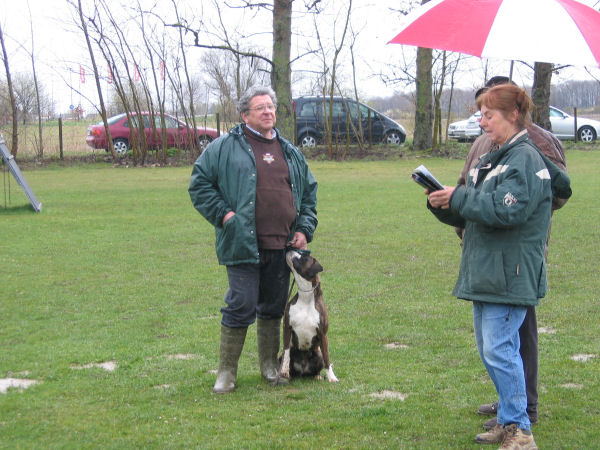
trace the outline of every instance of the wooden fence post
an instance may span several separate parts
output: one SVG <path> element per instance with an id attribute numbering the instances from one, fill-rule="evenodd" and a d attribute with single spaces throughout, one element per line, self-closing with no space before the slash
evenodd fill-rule
<path id="1" fill-rule="evenodd" d="M 578 136 L 577 129 L 578 131 L 577 122 L 577 109 L 578 108 L 574 107 L 574 142 L 578 142 Z"/>
<path id="2" fill-rule="evenodd" d="M 63 132 L 62 115 L 60 115 L 58 120 L 59 130 L 59 144 L 60 160 L 64 160 L 63 147 Z"/>

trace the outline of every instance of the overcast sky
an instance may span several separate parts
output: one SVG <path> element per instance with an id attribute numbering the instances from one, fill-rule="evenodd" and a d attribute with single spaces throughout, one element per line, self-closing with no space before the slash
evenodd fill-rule
<path id="1" fill-rule="evenodd" d="M 91 110 L 85 99 L 69 88 L 69 84 L 91 98 L 96 97 L 83 36 L 73 32 L 72 9 L 65 0 L 0 0 L 0 23 L 4 32 L 12 71 L 30 71 L 31 63 L 29 55 L 31 48 L 30 12 L 34 29 L 34 53 L 36 57 L 36 67 L 48 92 L 57 103 L 59 111 L 81 102 L 85 110 Z M 396 35 L 398 15 L 392 12 L 390 8 L 398 7 L 402 2 L 398 0 L 354 0 L 353 23 L 358 33 L 356 56 L 360 79 L 359 88 L 363 97 L 388 96 L 404 86 L 386 86 L 374 73 L 387 71 L 390 61 L 399 61 L 403 53 L 409 58 L 413 57 L 413 48 L 386 43 Z M 265 29 L 267 35 L 270 28 L 269 16 L 246 12 L 243 18 L 239 12 L 230 11 L 227 17 L 232 29 L 238 30 L 245 29 L 249 33 Z M 323 36 L 332 36 L 334 24 L 339 30 L 341 18 L 336 15 L 347 0 L 326 0 L 335 3 L 335 7 L 331 8 L 323 15 L 319 29 Z M 481 68 L 485 62 L 473 57 L 469 57 L 472 73 L 461 72 L 458 82 L 460 86 L 468 89 L 475 88 L 481 84 Z M 567 69 L 553 77 L 553 84 L 573 78 L 591 79 L 582 69 Z M 521 64 L 515 64 L 514 80 L 523 85 L 531 83 L 531 70 Z M 212 2 L 207 0 L 178 0 L 180 11 L 191 5 L 195 8 L 205 8 L 205 15 Z M 294 16 L 294 24 L 309 36 L 315 33 L 310 19 Z M 510 62 L 489 60 L 491 74 L 508 73 Z M 87 68 L 86 83 L 82 85 L 79 78 L 79 64 Z M 187 55 L 193 59 L 200 57 L 200 49 L 189 49 Z M 300 38 L 294 42 L 296 52 L 300 52 L 304 42 Z M 303 94 L 301 86 L 293 85 L 294 95 Z M 584 0 L 592 7 L 599 0 Z M 348 68 L 350 59 L 347 54 L 343 60 Z M 302 69 L 303 64 L 294 64 L 294 70 Z M 160 0 L 165 6 L 170 7 L 171 1 Z M 254 35 L 257 45 L 261 45 L 261 40 Z M 270 49 L 267 44 L 266 53 L 270 57 Z M 600 71 L 595 69 L 596 76 L 600 76 Z M 115 5 L 120 4 L 120 0 L 114 0 Z M 119 11 L 112 11 L 117 17 Z"/>

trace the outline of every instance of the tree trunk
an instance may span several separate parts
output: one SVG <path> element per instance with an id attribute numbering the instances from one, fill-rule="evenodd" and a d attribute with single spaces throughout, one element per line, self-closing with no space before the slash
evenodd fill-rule
<path id="1" fill-rule="evenodd" d="M 417 150 L 422 150 L 431 148 L 432 144 L 433 102 L 432 95 L 432 56 L 433 52 L 432 49 L 422 48 L 418 47 L 417 52 L 416 87 L 416 101 L 415 124 L 413 142 L 413 148 Z"/>
<path id="2" fill-rule="evenodd" d="M 0 44 L 2 48 L 2 56 L 4 64 L 7 81 L 7 87 L 9 95 L 12 113 L 12 137 L 11 154 L 16 157 L 18 149 L 18 131 L 17 108 L 9 65 L 7 52 L 6 51 L 4 37 L 0 23 Z"/>
<path id="3" fill-rule="evenodd" d="M 102 119 L 103 119 L 104 127 L 108 142 L 108 146 L 114 161 L 118 159 L 114 149 L 113 141 L 109 129 L 107 119 L 107 114 L 100 83 L 99 74 L 88 31 L 87 25 L 83 15 L 81 0 L 78 0 L 77 6 L 77 10 L 79 17 L 82 31 L 83 31 L 86 43 L 93 69 L 97 92 L 98 93 Z"/>
<path id="4" fill-rule="evenodd" d="M 200 146 L 196 130 L 197 128 L 196 123 L 194 102 L 192 85 L 191 83 L 187 61 L 183 35 L 183 30 L 179 27 L 179 42 L 183 65 L 189 96 L 189 110 L 192 128 L 189 127 L 189 122 L 187 122 L 188 126 L 187 128 L 188 136 L 193 144 L 192 150 L 197 150 L 199 154 L 202 150 Z M 179 12 L 177 6 L 177 2 L 173 0 L 174 9 L 178 22 L 181 23 Z"/>
<path id="5" fill-rule="evenodd" d="M 437 149 L 441 143 L 441 125 L 442 121 L 441 100 L 441 96 L 444 88 L 445 78 L 447 68 L 446 63 L 446 51 L 443 51 L 442 62 L 442 68 L 440 80 L 434 96 L 434 122 L 432 142 L 432 150 Z"/>
<path id="6" fill-rule="evenodd" d="M 534 80 L 532 90 L 532 99 L 534 104 L 533 113 L 533 121 L 541 127 L 551 131 L 551 125 L 549 117 L 549 113 L 551 86 L 551 81 L 553 65 L 549 63 L 544 63 L 536 62 L 534 68 Z"/>
<path id="7" fill-rule="evenodd" d="M 293 0 L 275 0 L 273 6 L 273 63 L 271 75 L 271 84 L 277 95 L 278 100 L 277 125 L 282 134 L 293 142 L 295 142 L 297 137 L 293 136 L 294 124 L 294 120 L 291 90 L 291 71 L 290 67 L 292 4 Z"/>

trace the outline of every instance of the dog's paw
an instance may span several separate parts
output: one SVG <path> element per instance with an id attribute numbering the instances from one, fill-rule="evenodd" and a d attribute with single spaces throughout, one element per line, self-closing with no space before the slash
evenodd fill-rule
<path id="1" fill-rule="evenodd" d="M 283 385 L 287 385 L 290 383 L 290 379 L 289 377 L 285 377 L 280 375 L 281 376 L 278 376 L 274 384 L 276 386 Z"/>
<path id="2" fill-rule="evenodd" d="M 330 382 L 338 382 L 339 380 L 335 375 L 333 371 L 333 367 L 331 366 L 327 369 L 326 376 L 327 380 Z"/>

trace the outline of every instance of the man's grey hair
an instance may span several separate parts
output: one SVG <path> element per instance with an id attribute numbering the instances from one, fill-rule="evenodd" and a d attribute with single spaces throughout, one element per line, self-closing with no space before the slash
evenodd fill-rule
<path id="1" fill-rule="evenodd" d="M 246 90 L 238 101 L 237 106 L 239 113 L 247 113 L 249 110 L 251 101 L 253 97 L 264 95 L 269 95 L 274 105 L 277 106 L 277 99 L 276 95 L 274 91 L 271 87 L 267 86 L 253 86 Z"/>

